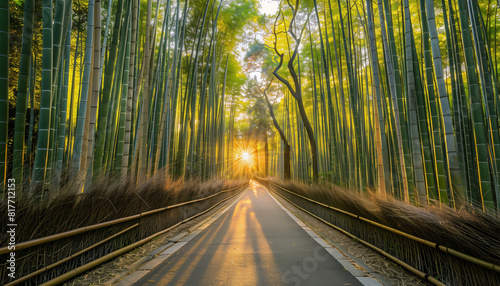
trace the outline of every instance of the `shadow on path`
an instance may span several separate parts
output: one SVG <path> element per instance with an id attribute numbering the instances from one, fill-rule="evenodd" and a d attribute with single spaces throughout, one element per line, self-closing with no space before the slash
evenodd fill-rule
<path id="1" fill-rule="evenodd" d="M 244 195 L 236 204 L 204 230 L 134 284 L 137 285 L 324 285 L 361 285 L 361 283 L 337 261 L 282 210 L 270 196 L 264 187 L 253 182 Z"/>

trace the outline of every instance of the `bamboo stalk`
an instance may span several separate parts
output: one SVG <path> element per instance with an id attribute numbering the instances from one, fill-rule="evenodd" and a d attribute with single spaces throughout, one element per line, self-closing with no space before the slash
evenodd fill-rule
<path id="1" fill-rule="evenodd" d="M 25 127 L 28 92 L 28 86 L 29 80 L 31 55 L 33 36 L 33 26 L 34 16 L 33 12 L 34 8 L 34 1 L 30 0 L 24 2 L 23 36 L 19 68 L 18 90 L 16 104 L 16 113 L 14 141 L 13 163 L 13 177 L 20 185 L 18 188 L 18 193 L 22 193 L 22 188 L 24 163 Z"/>

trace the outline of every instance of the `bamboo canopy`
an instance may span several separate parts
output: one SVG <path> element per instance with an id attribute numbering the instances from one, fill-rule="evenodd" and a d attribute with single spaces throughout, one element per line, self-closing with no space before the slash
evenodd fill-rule
<path id="1" fill-rule="evenodd" d="M 357 192 L 373 190 L 380 196 L 389 196 L 417 205 L 473 206 L 490 213 L 500 209 L 500 104 L 498 79 L 498 5 L 492 1 L 422 0 L 398 2 L 387 0 L 370 1 L 330 0 L 297 1 L 173 0 L 80 1 L 64 0 L 24 1 L 7 2 L 0 6 L 1 19 L 0 82 L 0 157 L 2 199 L 7 198 L 9 179 L 15 179 L 18 194 L 43 198 L 72 183 L 78 192 L 86 192 L 96 179 L 122 180 L 124 184 L 141 184 L 160 171 L 175 179 L 235 178 L 249 175 L 274 176 L 310 182 L 330 182 Z M 252 158 L 242 167 L 242 154 L 251 154 Z"/>

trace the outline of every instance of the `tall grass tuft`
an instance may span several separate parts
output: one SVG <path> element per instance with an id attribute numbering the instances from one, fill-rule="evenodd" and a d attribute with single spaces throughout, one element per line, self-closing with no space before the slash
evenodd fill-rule
<path id="1" fill-rule="evenodd" d="M 374 193 L 361 194 L 337 186 L 309 185 L 293 181 L 284 181 L 274 178 L 267 180 L 258 180 L 264 183 L 273 183 L 295 193 L 317 201 L 349 212 L 407 233 L 436 243 L 500 266 L 500 218 L 492 214 L 473 209 L 462 209 L 457 211 L 448 207 L 439 207 L 430 205 L 425 207 L 416 207 L 394 199 L 381 197 Z M 355 218 L 318 205 L 273 187 L 275 191 L 307 210 L 360 238 L 380 248 L 403 261 L 449 285 L 500 285 L 500 273 L 492 271 L 472 263 L 465 261 L 404 237 Z"/>

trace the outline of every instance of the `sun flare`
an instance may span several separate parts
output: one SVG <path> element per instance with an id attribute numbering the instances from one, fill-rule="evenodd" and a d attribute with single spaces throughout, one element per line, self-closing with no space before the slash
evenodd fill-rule
<path id="1" fill-rule="evenodd" d="M 244 162 L 249 163 L 251 162 L 251 157 L 250 153 L 246 152 L 242 152 L 241 157 L 241 158 Z"/>
<path id="2" fill-rule="evenodd" d="M 233 163 L 233 166 L 235 174 L 251 174 L 252 170 L 256 165 L 258 161 L 256 155 L 256 145 L 249 142 L 238 142 L 235 151 L 235 155 Z"/>
<path id="3" fill-rule="evenodd" d="M 254 150 L 252 150 L 249 148 L 240 148 L 240 149 L 237 154 L 236 160 L 238 161 L 239 165 L 246 166 L 250 166 L 254 164 L 254 158 L 255 160 L 253 153 Z"/>

